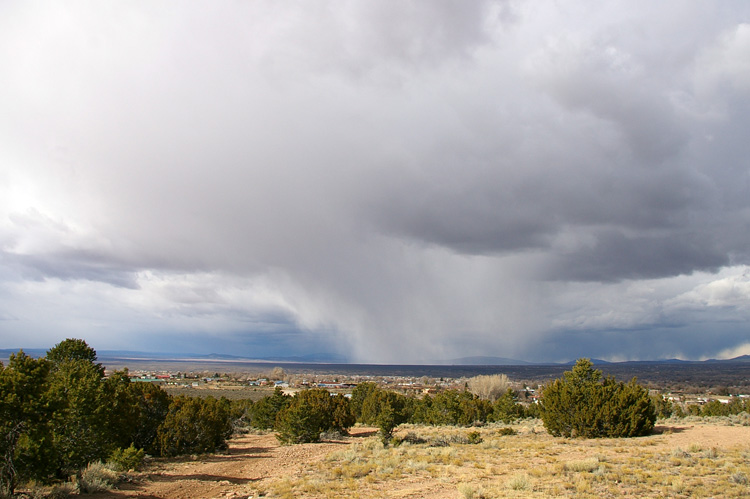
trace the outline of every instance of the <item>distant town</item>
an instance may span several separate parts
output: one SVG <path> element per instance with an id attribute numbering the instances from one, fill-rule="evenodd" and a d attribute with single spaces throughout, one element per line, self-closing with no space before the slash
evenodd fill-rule
<path id="1" fill-rule="evenodd" d="M 266 373 L 225 373 L 207 370 L 195 371 L 141 370 L 128 371 L 132 382 L 150 382 L 161 386 L 173 395 L 186 394 L 197 396 L 208 396 L 258 400 L 278 388 L 288 396 L 309 388 L 322 388 L 349 396 L 358 383 L 376 382 L 380 387 L 412 396 L 432 395 L 448 389 L 466 389 L 469 378 L 465 377 L 454 378 L 421 376 L 417 377 L 396 375 L 343 375 L 339 373 L 320 374 L 316 373 L 290 373 L 282 367 L 275 366 Z M 688 414 L 691 406 L 700 407 L 711 402 L 728 404 L 735 400 L 744 401 L 750 399 L 750 390 L 739 391 L 736 387 L 732 390 L 725 386 L 701 391 L 687 385 L 688 390 L 650 387 L 651 395 L 661 395 L 667 400 L 681 407 Z M 511 385 L 521 404 L 533 404 L 539 402 L 541 383 L 531 383 L 511 379 Z"/>

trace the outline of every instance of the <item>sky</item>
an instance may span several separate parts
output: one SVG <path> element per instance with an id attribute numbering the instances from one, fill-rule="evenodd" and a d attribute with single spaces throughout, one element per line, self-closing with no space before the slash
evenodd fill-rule
<path id="1" fill-rule="evenodd" d="M 674 1 L 332 1 L 30 2 L 0 1 L 0 348 L 48 348 L 68 337 L 83 338 L 96 349 L 236 355 L 251 358 L 331 352 L 366 363 L 421 363 L 472 356 L 495 356 L 538 362 L 568 361 L 581 357 L 617 360 L 728 358 L 750 353 L 750 8 L 746 0 L 714 2 Z"/>

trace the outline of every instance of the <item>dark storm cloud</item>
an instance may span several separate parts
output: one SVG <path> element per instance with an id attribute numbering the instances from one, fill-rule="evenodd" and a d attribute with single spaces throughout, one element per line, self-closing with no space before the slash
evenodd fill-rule
<path id="1" fill-rule="evenodd" d="M 323 2 L 185 3 L 175 10 L 156 4 L 65 3 L 36 6 L 10 2 L 0 7 L 0 92 L 7 97 L 0 102 L 0 187 L 0 316 L 19 319 L 4 322 L 2 335 L 17 335 L 25 329 L 74 331 L 81 328 L 110 341 L 123 331 L 206 334 L 233 349 L 266 343 L 275 350 L 331 345 L 361 360 L 416 361 L 499 351 L 506 357 L 529 355 L 542 343 L 579 345 L 577 330 L 601 334 L 602 355 L 608 340 L 639 353 L 644 336 L 627 333 L 643 327 L 657 331 L 661 352 L 668 352 L 675 315 L 691 306 L 708 329 L 728 301 L 737 317 L 746 313 L 740 300 L 704 299 L 705 290 L 728 287 L 750 261 L 750 185 L 747 104 L 750 93 L 750 10 L 746 4 L 578 4 L 442 1 L 438 2 Z M 726 332 L 715 351 L 738 347 L 738 338 Z"/>
<path id="2" fill-rule="evenodd" d="M 560 254 L 552 266 L 549 278 L 567 280 L 602 281 L 624 279 L 648 279 L 692 273 L 697 270 L 714 271 L 730 263 L 728 254 L 716 248 L 712 240 L 706 241 L 706 234 L 670 232 L 666 234 L 648 235 L 628 235 L 616 230 L 601 230 L 592 234 L 593 244 L 572 254 Z"/>
<path id="3" fill-rule="evenodd" d="M 125 288 L 137 289 L 138 285 L 132 268 L 114 265 L 108 260 L 108 256 L 82 252 L 70 252 L 66 254 L 24 255 L 0 254 L 0 258 L 4 265 L 18 269 L 21 278 L 25 279 L 40 280 L 51 278 L 66 280 L 76 280 L 80 279 L 101 282 Z"/>

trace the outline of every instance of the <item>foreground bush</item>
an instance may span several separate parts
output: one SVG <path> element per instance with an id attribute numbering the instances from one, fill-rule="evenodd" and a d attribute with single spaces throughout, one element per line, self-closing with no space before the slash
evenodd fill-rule
<path id="1" fill-rule="evenodd" d="M 594 438 L 601 437 L 630 437 L 646 435 L 652 430 L 656 417 L 654 405 L 646 389 L 637 384 L 634 379 L 629 383 L 616 382 L 611 376 L 602 380 L 601 371 L 593 369 L 592 364 L 588 359 L 580 359 L 571 371 L 564 373 L 564 378 L 556 380 L 542 391 L 540 414 L 545 426 L 549 433 L 556 436 Z"/>
<path id="2" fill-rule="evenodd" d="M 48 422 L 53 414 L 46 394 L 47 390 L 46 380 L 51 366 L 46 360 L 36 360 L 21 352 L 11 356 L 7 367 L 0 361 L 0 496 L 13 495 L 19 479 L 35 479 L 49 474 L 52 468 L 47 464 L 51 459 L 45 452 L 45 444 L 51 437 L 51 429 Z"/>
<path id="3" fill-rule="evenodd" d="M 118 473 L 109 468 L 108 466 L 100 462 L 95 462 L 89 463 L 85 469 L 80 472 L 78 479 L 78 484 L 79 488 L 82 493 L 92 493 L 103 492 L 112 489 L 117 482 L 119 477 Z"/>
<path id="4" fill-rule="evenodd" d="M 218 400 L 212 397 L 203 399 L 180 396 L 173 399 L 166 418 L 158 430 L 157 437 L 162 456 L 175 456 L 179 455 L 209 453 L 228 448 L 226 441 L 231 435 L 232 427 L 230 416 L 230 403 L 225 399 Z"/>
<path id="5" fill-rule="evenodd" d="M 115 471 L 121 472 L 125 472 L 138 469 L 141 465 L 145 457 L 144 449 L 136 449 L 132 444 L 128 448 L 122 449 L 117 449 L 113 451 L 106 464 Z"/>

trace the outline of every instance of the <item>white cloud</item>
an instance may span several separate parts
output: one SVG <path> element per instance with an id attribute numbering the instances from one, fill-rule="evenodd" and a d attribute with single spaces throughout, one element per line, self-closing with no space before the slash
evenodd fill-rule
<path id="1" fill-rule="evenodd" d="M 705 49 L 697 58 L 695 72 L 696 85 L 699 92 L 703 93 L 710 92 L 713 98 L 721 98 L 728 88 L 745 97 L 750 91 L 750 23 L 740 23 L 720 34 L 715 44 Z"/>
<path id="2" fill-rule="evenodd" d="M 723 308 L 732 309 L 739 313 L 750 313 L 750 268 L 745 266 L 724 269 L 719 275 L 707 276 L 706 282 L 702 282 L 690 290 L 677 296 L 670 301 L 670 305 L 679 308 L 702 310 L 709 310 L 713 308 Z"/>
<path id="3" fill-rule="evenodd" d="M 720 359 L 733 359 L 737 357 L 750 355 L 750 343 L 746 343 L 741 345 L 721 351 L 717 354 L 715 358 Z"/>

